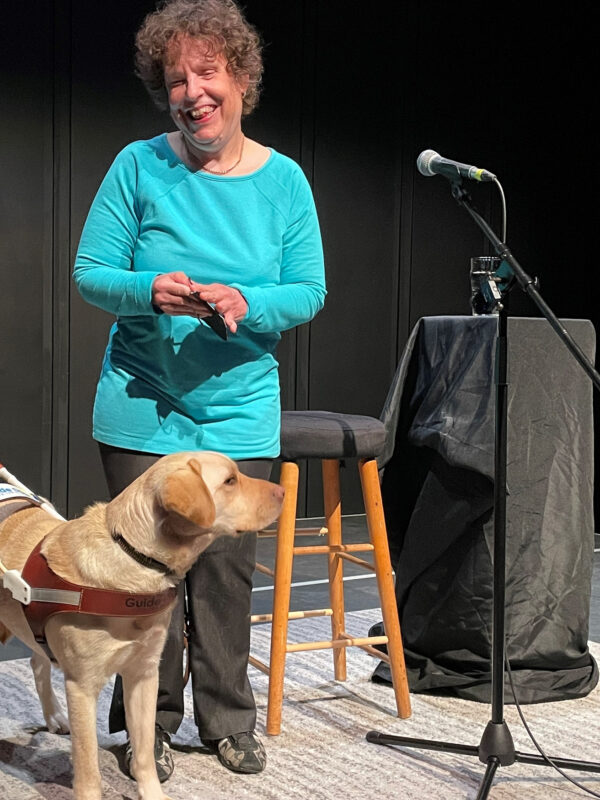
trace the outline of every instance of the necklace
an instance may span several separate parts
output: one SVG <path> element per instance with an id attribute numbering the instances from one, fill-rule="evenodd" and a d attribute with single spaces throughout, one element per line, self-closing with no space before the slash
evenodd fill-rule
<path id="1" fill-rule="evenodd" d="M 217 175 L 226 175 L 235 169 L 240 163 L 242 159 L 245 141 L 245 137 L 242 133 L 242 141 L 239 156 L 235 163 L 227 169 L 223 170 L 211 169 L 205 166 L 200 166 L 200 170 L 208 172 Z M 186 139 L 182 136 L 184 146 L 189 156 L 192 161 L 197 160 L 197 157 L 191 152 Z"/>

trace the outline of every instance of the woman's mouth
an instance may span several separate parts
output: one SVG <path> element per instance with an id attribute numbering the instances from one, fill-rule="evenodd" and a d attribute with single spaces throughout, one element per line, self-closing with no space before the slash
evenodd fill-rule
<path id="1" fill-rule="evenodd" d="M 215 111 L 217 107 L 213 105 L 205 105 L 197 108 L 191 109 L 188 113 L 191 118 L 193 122 L 202 122 L 206 121 L 211 118 Z"/>

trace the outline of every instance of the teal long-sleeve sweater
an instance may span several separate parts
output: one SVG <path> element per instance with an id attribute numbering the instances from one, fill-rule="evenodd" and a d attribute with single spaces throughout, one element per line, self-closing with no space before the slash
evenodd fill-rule
<path id="1" fill-rule="evenodd" d="M 74 280 L 84 299 L 115 315 L 97 389 L 93 420 L 93 438 L 112 445 L 156 454 L 186 450 L 218 450 L 235 459 L 273 457 L 279 453 L 280 411 L 276 348 L 282 331 L 310 320 L 323 305 L 326 292 L 320 232 L 312 194 L 301 169 L 292 160 L 272 150 L 264 166 L 247 175 L 231 177 L 191 171 L 172 151 L 165 133 L 153 139 L 131 143 L 116 158 L 99 189 L 84 227 L 75 261 Z M 160 314 L 151 306 L 151 284 L 158 274 L 180 270 L 199 283 L 219 282 L 239 288 L 248 303 L 248 313 L 225 342 L 209 328 L 192 317 Z"/>

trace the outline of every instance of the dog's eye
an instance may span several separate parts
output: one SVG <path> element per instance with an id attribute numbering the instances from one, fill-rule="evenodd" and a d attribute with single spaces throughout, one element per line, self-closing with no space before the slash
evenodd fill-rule
<path id="1" fill-rule="evenodd" d="M 237 484 L 237 480 L 236 476 L 232 475 L 226 480 L 225 480 L 224 484 L 229 486 Z"/>

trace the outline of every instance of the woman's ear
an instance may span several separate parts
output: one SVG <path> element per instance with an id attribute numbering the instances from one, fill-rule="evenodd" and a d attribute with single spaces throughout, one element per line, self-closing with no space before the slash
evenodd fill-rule
<path id="1" fill-rule="evenodd" d="M 238 76 L 236 80 L 239 87 L 241 91 L 242 97 L 244 97 L 248 89 L 249 84 L 250 80 L 249 74 L 245 73 Z"/>
<path id="2" fill-rule="evenodd" d="M 186 469 L 180 469 L 166 477 L 163 486 L 160 501 L 163 508 L 168 511 L 174 512 L 203 528 L 209 528 L 214 524 L 216 516 L 216 510 L 211 494 L 202 477 L 202 471 L 200 463 L 195 459 L 189 459 Z"/>

